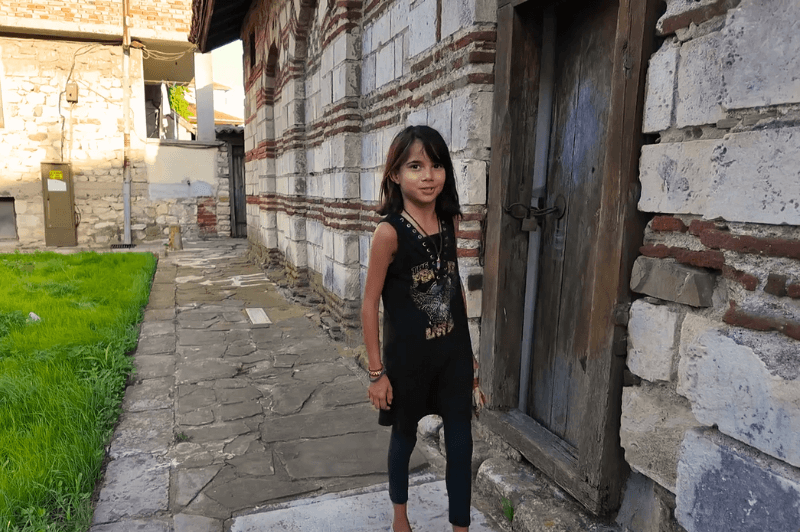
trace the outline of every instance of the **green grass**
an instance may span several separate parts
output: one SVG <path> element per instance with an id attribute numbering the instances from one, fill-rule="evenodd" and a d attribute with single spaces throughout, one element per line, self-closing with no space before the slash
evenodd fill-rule
<path id="1" fill-rule="evenodd" d="M 147 301 L 156 260 L 152 255 L 135 253 L 82 253 L 67 255 L 47 252 L 0 254 L 0 532 L 83 532 L 88 530 L 92 517 L 91 496 L 101 471 L 105 450 L 117 419 L 127 379 L 133 369 L 132 358 L 126 354 L 135 348 L 142 309 Z M 41 319 L 37 321 L 30 317 L 31 311 Z"/>

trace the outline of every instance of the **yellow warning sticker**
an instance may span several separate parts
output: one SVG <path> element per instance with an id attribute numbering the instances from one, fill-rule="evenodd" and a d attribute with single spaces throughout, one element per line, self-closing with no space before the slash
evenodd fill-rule
<path id="1" fill-rule="evenodd" d="M 62 170 L 50 170 L 49 173 L 49 179 L 62 180 L 64 179 Z"/>

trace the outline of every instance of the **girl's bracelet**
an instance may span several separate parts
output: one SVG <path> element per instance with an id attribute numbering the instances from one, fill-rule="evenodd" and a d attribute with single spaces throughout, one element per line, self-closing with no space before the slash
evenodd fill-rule
<path id="1" fill-rule="evenodd" d="M 375 382 L 379 381 L 386 372 L 384 367 L 383 367 L 379 370 L 369 370 L 369 379 L 371 383 L 375 383 Z"/>

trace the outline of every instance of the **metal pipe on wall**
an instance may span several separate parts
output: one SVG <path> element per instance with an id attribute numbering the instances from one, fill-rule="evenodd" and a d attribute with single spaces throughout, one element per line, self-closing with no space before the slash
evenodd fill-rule
<path id="1" fill-rule="evenodd" d="M 555 8 L 551 6 L 544 11 L 542 48 L 538 106 L 535 138 L 533 183 L 530 207 L 539 208 L 539 200 L 546 197 L 546 189 L 547 167 L 551 127 L 554 83 L 556 24 Z M 520 380 L 518 408 L 521 412 L 526 412 L 528 395 L 530 386 L 530 376 L 534 335 L 534 321 L 539 271 L 539 260 L 541 237 L 541 227 L 529 233 L 525 296 L 523 335 L 521 345 Z"/>
<path id="2" fill-rule="evenodd" d="M 130 38 L 128 25 L 129 9 L 129 0 L 122 0 L 123 55 L 123 75 L 122 86 L 123 90 L 124 138 L 123 179 L 124 228 L 124 245 L 131 245 L 131 174 L 130 151 L 130 57 Z"/>

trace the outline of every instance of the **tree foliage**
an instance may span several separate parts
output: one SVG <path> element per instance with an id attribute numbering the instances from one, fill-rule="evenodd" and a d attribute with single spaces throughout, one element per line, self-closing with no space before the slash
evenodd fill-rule
<path id="1" fill-rule="evenodd" d="M 186 97 L 188 90 L 187 86 L 176 85 L 168 87 L 168 95 L 170 108 L 180 116 L 188 120 L 189 118 L 189 111 L 188 104 Z"/>

